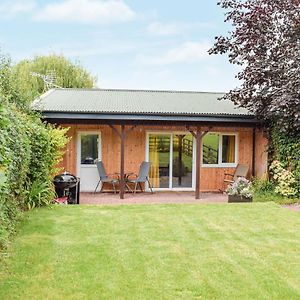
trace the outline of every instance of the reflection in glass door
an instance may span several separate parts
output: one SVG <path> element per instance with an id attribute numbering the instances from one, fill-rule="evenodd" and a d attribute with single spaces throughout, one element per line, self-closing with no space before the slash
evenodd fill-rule
<path id="1" fill-rule="evenodd" d="M 193 160 L 193 138 L 191 134 L 179 134 L 177 135 L 173 135 L 173 153 L 172 158 L 173 156 L 172 175 L 172 188 L 192 188 Z"/>
<path id="2" fill-rule="evenodd" d="M 166 135 L 158 134 L 158 135 L 152 133 L 149 137 L 149 160 L 151 163 L 150 176 L 150 180 L 153 188 L 169 188 L 170 168 L 170 154 L 171 136 L 170 134 Z"/>
<path id="3" fill-rule="evenodd" d="M 191 134 L 162 134 L 156 133 L 154 134 L 149 134 L 148 147 L 149 161 L 151 162 L 150 177 L 151 184 L 155 188 L 165 188 L 169 189 L 176 188 L 178 189 L 183 188 L 193 188 L 193 138 Z"/>

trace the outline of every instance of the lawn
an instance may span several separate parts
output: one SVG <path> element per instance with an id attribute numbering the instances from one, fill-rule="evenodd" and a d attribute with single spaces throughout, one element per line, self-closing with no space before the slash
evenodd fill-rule
<path id="1" fill-rule="evenodd" d="M 31 211 L 27 216 L 1 264 L 0 273 L 0 299 L 281 299 L 300 299 L 300 214 L 283 208 L 273 203 L 254 203 L 256 204 L 204 205 L 101 206 L 74 206 L 47 208 Z"/>

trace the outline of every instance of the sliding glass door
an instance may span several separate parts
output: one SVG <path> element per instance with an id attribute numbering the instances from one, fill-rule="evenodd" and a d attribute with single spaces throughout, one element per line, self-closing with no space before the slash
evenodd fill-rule
<path id="1" fill-rule="evenodd" d="M 191 134 L 183 133 L 152 133 L 148 135 L 148 159 L 151 163 L 150 178 L 150 182 L 154 188 L 167 189 L 193 189 L 193 159 L 194 155 L 193 138 Z"/>
<path id="2" fill-rule="evenodd" d="M 172 188 L 192 188 L 193 170 L 193 138 L 191 134 L 177 134 L 173 136 L 172 159 Z"/>

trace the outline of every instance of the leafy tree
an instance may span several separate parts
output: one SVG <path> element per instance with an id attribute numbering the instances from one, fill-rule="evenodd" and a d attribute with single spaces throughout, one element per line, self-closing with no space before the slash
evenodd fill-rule
<path id="1" fill-rule="evenodd" d="M 296 136 L 300 135 L 300 16 L 300 0 L 222 0 L 217 3 L 226 11 L 225 22 L 231 22 L 233 27 L 227 36 L 216 37 L 215 45 L 210 50 L 210 54 L 228 54 L 230 63 L 241 66 L 241 70 L 236 76 L 241 82 L 241 86 L 230 91 L 224 97 L 243 107 L 248 109 L 263 119 L 277 125 L 280 130 Z"/>
<path id="2" fill-rule="evenodd" d="M 8 55 L 2 54 L 0 51 L 0 100 L 1 102 L 6 101 L 13 102 L 13 99 L 18 99 L 19 97 L 17 93 L 16 83 L 13 79 L 12 72 L 12 64 L 11 59 Z"/>
<path id="3" fill-rule="evenodd" d="M 31 60 L 21 60 L 17 65 L 12 65 L 11 60 L 8 56 L 0 55 L 0 93 L 6 98 L 24 107 L 28 106 L 32 100 L 46 91 L 45 85 L 42 79 L 34 76 L 30 73 L 34 72 L 44 75 L 51 73 L 55 74 L 55 84 L 60 87 L 67 88 L 92 88 L 95 84 L 96 78 L 86 71 L 78 62 L 74 63 L 62 56 L 52 54 L 54 55 L 42 56 L 38 56 Z"/>

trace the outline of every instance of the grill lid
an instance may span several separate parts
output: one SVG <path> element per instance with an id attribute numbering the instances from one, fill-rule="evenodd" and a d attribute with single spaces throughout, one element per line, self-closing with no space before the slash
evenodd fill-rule
<path id="1" fill-rule="evenodd" d="M 54 177 L 53 181 L 56 186 L 64 185 L 66 187 L 70 187 L 77 183 L 78 180 L 77 177 L 68 172 L 65 171 L 64 173 L 57 175 Z"/>

